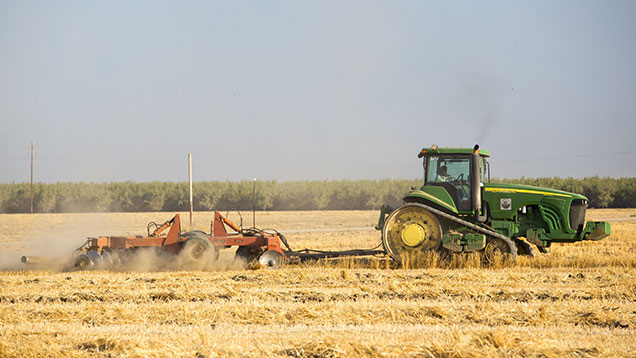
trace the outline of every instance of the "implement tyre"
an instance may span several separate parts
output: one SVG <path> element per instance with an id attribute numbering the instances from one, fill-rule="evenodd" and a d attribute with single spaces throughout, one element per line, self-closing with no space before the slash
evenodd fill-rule
<path id="1" fill-rule="evenodd" d="M 205 235 L 197 233 L 192 233 L 183 245 L 179 253 L 179 262 L 182 268 L 202 268 L 206 264 L 213 263 L 216 259 L 218 255 L 215 248 L 210 242 Z"/>
<path id="2" fill-rule="evenodd" d="M 416 205 L 407 204 L 397 209 L 390 214 L 382 230 L 382 242 L 385 250 L 395 262 L 402 263 L 402 257 L 421 254 L 430 251 L 439 251 L 442 246 L 442 241 L 443 231 L 439 220 L 436 215 L 426 209 Z"/>

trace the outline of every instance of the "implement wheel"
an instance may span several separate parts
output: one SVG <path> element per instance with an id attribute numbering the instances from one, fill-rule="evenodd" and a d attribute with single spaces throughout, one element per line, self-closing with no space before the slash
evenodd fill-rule
<path id="1" fill-rule="evenodd" d="M 183 246 L 179 253 L 179 261 L 182 266 L 193 266 L 196 268 L 215 261 L 218 255 L 215 248 L 205 236 L 205 235 L 200 234 L 198 235 L 190 235 L 183 245 Z"/>
<path id="2" fill-rule="evenodd" d="M 421 253 L 432 250 L 440 250 L 442 243 L 442 228 L 439 220 L 436 215 L 425 209 L 416 205 L 410 204 L 401 207 L 391 213 L 387 219 L 382 231 L 382 240 L 384 248 L 395 261 L 401 263 L 403 256 Z"/>

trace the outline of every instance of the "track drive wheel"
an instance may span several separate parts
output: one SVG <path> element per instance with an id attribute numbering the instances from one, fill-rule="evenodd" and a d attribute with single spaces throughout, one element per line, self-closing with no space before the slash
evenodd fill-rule
<path id="1" fill-rule="evenodd" d="M 184 243 L 179 253 L 179 262 L 182 266 L 191 267 L 199 267 L 207 263 L 210 263 L 216 260 L 218 254 L 213 246 L 207 238 L 203 235 L 191 235 Z"/>
<path id="2" fill-rule="evenodd" d="M 439 220 L 436 215 L 426 209 L 414 204 L 407 204 L 392 212 L 387 219 L 382 231 L 382 240 L 384 248 L 395 261 L 400 263 L 403 256 L 422 253 L 427 251 L 436 250 L 440 250 L 442 243 L 442 237 L 443 231 Z"/>

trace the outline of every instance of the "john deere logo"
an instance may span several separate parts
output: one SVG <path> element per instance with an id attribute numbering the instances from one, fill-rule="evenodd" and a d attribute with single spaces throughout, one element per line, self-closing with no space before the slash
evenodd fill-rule
<path id="1" fill-rule="evenodd" d="M 500 201 L 500 210 L 511 210 L 512 205 L 511 204 L 511 198 L 501 198 Z"/>

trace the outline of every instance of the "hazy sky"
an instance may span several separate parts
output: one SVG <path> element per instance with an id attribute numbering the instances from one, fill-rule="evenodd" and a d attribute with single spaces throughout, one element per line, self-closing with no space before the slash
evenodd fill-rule
<path id="1" fill-rule="evenodd" d="M 472 147 L 476 143 L 491 151 L 492 176 L 502 177 L 575 176 L 636 176 L 636 1 L 625 1 L 221 1 L 0 1 L 0 182 L 23 182 L 29 179 L 28 147 L 31 140 L 37 141 L 36 181 L 187 181 L 187 152 L 193 153 L 194 180 L 275 179 L 279 180 L 332 179 L 421 178 L 420 148 L 431 145 Z"/>

